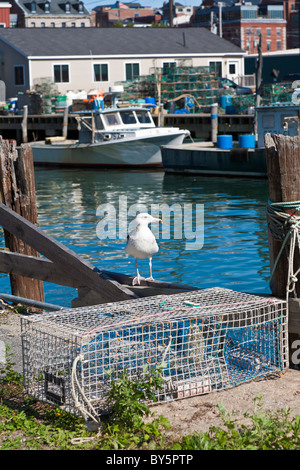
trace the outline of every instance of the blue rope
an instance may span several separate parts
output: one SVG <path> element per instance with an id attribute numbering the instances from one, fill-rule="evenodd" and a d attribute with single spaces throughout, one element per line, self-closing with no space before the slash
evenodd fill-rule
<path id="1" fill-rule="evenodd" d="M 274 207 L 289 208 L 296 208 L 297 211 L 300 210 L 300 201 L 282 202 L 271 202 L 270 198 L 268 201 L 268 202 L 270 206 Z"/>

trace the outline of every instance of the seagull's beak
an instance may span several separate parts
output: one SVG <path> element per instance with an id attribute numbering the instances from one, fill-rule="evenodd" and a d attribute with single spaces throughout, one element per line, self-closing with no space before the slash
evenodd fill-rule
<path id="1" fill-rule="evenodd" d="M 153 222 L 162 223 L 162 220 L 157 218 L 152 218 L 151 223 Z"/>

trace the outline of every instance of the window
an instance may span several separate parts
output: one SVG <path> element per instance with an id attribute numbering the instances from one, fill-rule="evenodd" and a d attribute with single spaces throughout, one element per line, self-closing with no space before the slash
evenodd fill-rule
<path id="1" fill-rule="evenodd" d="M 162 74 L 164 74 L 168 73 L 169 69 L 175 69 L 175 68 L 177 64 L 175 61 L 173 62 L 163 62 L 162 67 Z"/>
<path id="2" fill-rule="evenodd" d="M 277 36 L 280 37 L 281 35 L 281 28 L 277 28 Z"/>
<path id="3" fill-rule="evenodd" d="M 103 113 L 103 118 L 107 126 L 116 126 L 121 125 L 121 121 L 118 115 L 114 113 L 105 113 L 104 115 Z"/>
<path id="4" fill-rule="evenodd" d="M 41 22 L 41 28 L 45 28 L 45 22 Z"/>
<path id="5" fill-rule="evenodd" d="M 50 11 L 50 5 L 49 1 L 46 1 L 45 4 L 45 13 L 49 13 Z"/>
<path id="6" fill-rule="evenodd" d="M 151 119 L 148 112 L 138 111 L 136 111 L 136 115 L 138 119 L 139 123 L 144 124 L 149 124 L 151 123 Z"/>
<path id="7" fill-rule="evenodd" d="M 256 10 L 242 10 L 241 15 L 243 19 L 252 19 L 256 18 Z"/>
<path id="8" fill-rule="evenodd" d="M 281 50 L 281 41 L 279 40 L 277 40 L 277 50 Z"/>
<path id="9" fill-rule="evenodd" d="M 54 82 L 57 83 L 65 83 L 69 82 L 69 66 L 66 64 L 63 64 L 59 65 L 54 65 Z"/>
<path id="10" fill-rule="evenodd" d="M 271 28 L 267 28 L 266 31 L 267 37 L 270 37 L 271 35 Z"/>
<path id="11" fill-rule="evenodd" d="M 246 36 L 250 36 L 251 32 L 250 28 L 246 28 Z"/>
<path id="12" fill-rule="evenodd" d="M 270 51 L 271 49 L 271 41 L 269 40 L 267 40 L 267 51 Z"/>
<path id="13" fill-rule="evenodd" d="M 229 64 L 229 74 L 233 75 L 236 74 L 236 64 Z"/>
<path id="14" fill-rule="evenodd" d="M 128 80 L 132 80 L 139 76 L 140 74 L 140 67 L 138 63 L 127 63 L 125 67 L 126 77 L 125 79 Z"/>
<path id="15" fill-rule="evenodd" d="M 108 64 L 94 64 L 94 82 L 97 82 L 108 81 Z"/>
<path id="16" fill-rule="evenodd" d="M 84 28 L 85 27 L 85 23 L 83 22 L 81 22 L 81 27 Z"/>
<path id="17" fill-rule="evenodd" d="M 64 21 L 61 26 L 64 28 L 66 27 L 66 23 Z"/>
<path id="18" fill-rule="evenodd" d="M 55 28 L 55 23 L 53 22 L 51 22 L 51 27 L 54 28 Z"/>
<path id="19" fill-rule="evenodd" d="M 124 112 L 126 111 L 120 113 L 120 114 L 123 124 L 128 124 L 126 125 L 135 124 L 137 123 L 134 113 L 132 111 Z"/>
<path id="20" fill-rule="evenodd" d="M 283 10 L 270 10 L 270 16 L 269 14 L 270 19 L 274 19 L 275 18 L 279 19 L 283 18 Z"/>
<path id="21" fill-rule="evenodd" d="M 25 81 L 24 66 L 22 65 L 17 65 L 19 66 L 14 66 L 14 79 L 15 85 L 16 85 L 20 86 L 25 85 Z"/>
<path id="22" fill-rule="evenodd" d="M 209 64 L 209 68 L 210 72 L 212 72 L 216 73 L 218 77 L 222 77 L 222 62 L 210 62 Z"/>
<path id="23" fill-rule="evenodd" d="M 273 129 L 275 125 L 275 119 L 274 115 L 270 115 L 272 114 L 268 115 L 263 115 L 262 118 L 262 127 L 265 129 Z"/>

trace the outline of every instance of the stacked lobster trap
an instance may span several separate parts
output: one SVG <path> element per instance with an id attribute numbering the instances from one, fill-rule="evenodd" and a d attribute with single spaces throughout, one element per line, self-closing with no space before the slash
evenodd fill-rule
<path id="1" fill-rule="evenodd" d="M 107 395 L 113 380 L 125 371 L 132 380 L 138 380 L 146 371 L 160 366 L 164 386 L 156 391 L 157 402 L 164 402 L 226 389 L 256 378 L 282 373 L 288 367 L 288 343 L 286 303 L 278 299 L 246 294 L 220 288 L 214 288 L 173 295 L 156 296 L 88 307 L 64 310 L 58 313 L 39 314 L 21 318 L 23 366 L 25 388 L 29 394 L 41 400 L 58 406 L 75 415 L 81 413 L 92 416 L 100 416 L 108 411 Z"/>

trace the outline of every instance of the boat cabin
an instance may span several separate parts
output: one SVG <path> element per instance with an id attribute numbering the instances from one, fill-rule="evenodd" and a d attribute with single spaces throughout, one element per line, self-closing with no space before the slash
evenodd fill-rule
<path id="1" fill-rule="evenodd" d="M 147 109 L 139 108 L 125 108 L 121 109 L 117 108 L 116 110 L 109 110 L 103 111 L 96 115 L 96 125 L 97 129 L 116 130 L 120 129 L 122 130 L 126 129 L 150 127 L 155 127 L 152 117 L 150 113 Z"/>
<path id="2" fill-rule="evenodd" d="M 102 110 L 97 110 L 92 114 L 80 116 L 79 143 L 85 143 L 94 142 L 94 143 L 132 136 L 136 131 L 144 129 L 155 128 L 155 124 L 149 111 L 140 107 L 133 108 L 110 108 Z"/>

